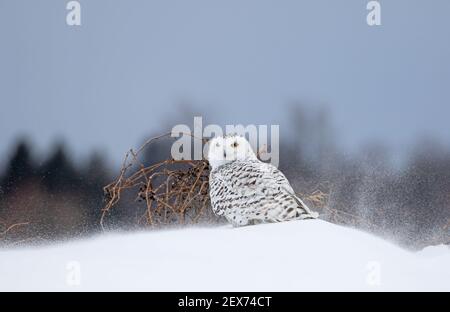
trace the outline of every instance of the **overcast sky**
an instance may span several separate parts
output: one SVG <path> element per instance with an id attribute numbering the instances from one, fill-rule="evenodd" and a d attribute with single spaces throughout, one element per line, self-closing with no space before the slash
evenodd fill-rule
<path id="1" fill-rule="evenodd" d="M 180 103 L 193 102 L 201 113 L 220 123 L 280 124 L 281 136 L 289 117 L 285 104 L 296 101 L 312 106 L 327 106 L 331 112 L 337 134 L 345 148 L 351 149 L 369 140 L 381 140 L 400 149 L 422 134 L 430 134 L 444 141 L 450 141 L 450 0 L 382 0 L 382 26 L 369 27 L 366 22 L 366 0 L 360 0 L 151 0 L 111 0 L 81 1 L 82 26 L 66 26 L 66 0 L 0 0 L 0 155 L 5 155 L 19 135 L 28 135 L 42 153 L 57 139 L 65 139 L 77 158 L 87 155 L 93 148 L 101 148 L 114 160 L 120 159 L 128 148 L 136 145 L 148 134 L 166 131 L 171 116 L 180 110 Z"/>

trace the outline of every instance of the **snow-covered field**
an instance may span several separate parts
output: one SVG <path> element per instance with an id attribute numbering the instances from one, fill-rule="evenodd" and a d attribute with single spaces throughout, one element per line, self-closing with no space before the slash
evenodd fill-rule
<path id="1" fill-rule="evenodd" d="M 129 291 L 134 290 L 157 291 L 302 291 L 329 290 L 344 291 L 350 290 L 363 291 L 413 291 L 450 290 L 450 249 L 446 246 L 430 247 L 415 253 L 407 251 L 374 236 L 352 229 L 342 227 L 319 220 L 309 221 L 295 221 L 278 224 L 269 224 L 239 228 L 227 226 L 212 228 L 189 228 L 145 233 L 104 235 L 93 239 L 46 247 L 0 250 L 0 291 L 29 290 L 85 291 L 102 290 Z"/>

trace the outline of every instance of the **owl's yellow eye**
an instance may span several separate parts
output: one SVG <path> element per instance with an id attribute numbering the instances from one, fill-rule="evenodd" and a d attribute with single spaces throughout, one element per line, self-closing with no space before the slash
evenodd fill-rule
<path id="1" fill-rule="evenodd" d="M 236 142 L 234 142 L 231 146 L 235 148 L 238 147 L 238 143 Z"/>

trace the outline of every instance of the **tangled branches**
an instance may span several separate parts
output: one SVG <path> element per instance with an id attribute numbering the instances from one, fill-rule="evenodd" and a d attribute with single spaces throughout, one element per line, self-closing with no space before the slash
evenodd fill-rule
<path id="1" fill-rule="evenodd" d="M 138 220 L 149 225 L 162 225 L 172 223 L 185 223 L 189 221 L 195 223 L 202 219 L 217 219 L 209 208 L 209 163 L 205 160 L 178 160 L 170 159 L 145 167 L 139 159 L 139 155 L 144 149 L 157 140 L 169 136 L 170 132 L 162 135 L 149 140 L 137 151 L 130 150 L 126 155 L 118 179 L 104 188 L 106 202 L 101 219 L 101 225 L 104 229 L 104 221 L 106 216 L 110 211 L 120 200 L 125 190 L 134 190 L 137 195 L 136 200 L 140 202 L 144 202 L 146 207 L 145 212 Z"/>

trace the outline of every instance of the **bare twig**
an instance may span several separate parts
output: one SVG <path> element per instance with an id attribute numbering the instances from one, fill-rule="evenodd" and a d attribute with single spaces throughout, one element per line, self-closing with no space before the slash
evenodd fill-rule
<path id="1" fill-rule="evenodd" d="M 19 223 L 13 224 L 7 227 L 4 231 L 0 232 L 0 238 L 1 238 L 5 239 L 8 234 L 10 232 L 15 228 L 22 226 L 27 225 L 30 223 L 28 222 L 21 222 L 23 223 Z"/>

